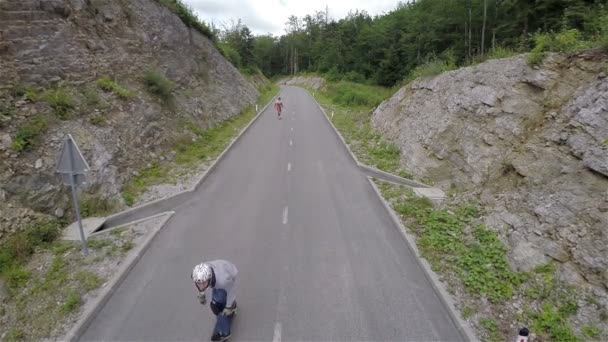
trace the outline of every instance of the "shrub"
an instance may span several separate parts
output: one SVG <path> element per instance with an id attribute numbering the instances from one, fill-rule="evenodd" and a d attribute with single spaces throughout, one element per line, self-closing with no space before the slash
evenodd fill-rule
<path id="1" fill-rule="evenodd" d="M 581 32 L 575 29 L 571 29 L 562 31 L 555 35 L 555 37 L 552 46 L 550 46 L 551 50 L 557 52 L 572 53 L 576 53 L 590 46 L 583 40 Z"/>
<path id="2" fill-rule="evenodd" d="M 242 60 L 240 54 L 235 49 L 231 47 L 227 44 L 220 44 L 219 47 L 223 54 L 231 63 L 231 64 L 237 68 L 240 68 L 242 64 Z"/>
<path id="3" fill-rule="evenodd" d="M 58 89 L 49 90 L 44 93 L 44 98 L 49 104 L 53 109 L 56 116 L 61 119 L 66 119 L 69 117 L 70 111 L 74 106 L 74 102 L 71 96 L 65 89 L 61 88 L 56 88 Z"/>
<path id="4" fill-rule="evenodd" d="M 28 280 L 30 279 L 31 275 L 27 270 L 21 267 L 16 266 L 10 268 L 3 274 L 9 288 L 13 290 L 16 290 L 20 288 L 24 287 Z"/>
<path id="5" fill-rule="evenodd" d="M 97 85 L 104 91 L 111 92 L 123 99 L 126 99 L 134 97 L 134 93 L 122 87 L 108 77 L 103 77 L 97 81 Z"/>
<path id="6" fill-rule="evenodd" d="M 511 57 L 517 54 L 514 50 L 508 48 L 498 47 L 488 53 L 486 59 L 498 59 Z"/>
<path id="7" fill-rule="evenodd" d="M 81 214 L 83 217 L 100 216 L 104 216 L 111 213 L 113 211 L 119 206 L 114 200 L 107 199 L 103 199 L 89 195 L 85 195 L 81 200 Z"/>
<path id="8" fill-rule="evenodd" d="M 336 104 L 351 106 L 369 106 L 371 107 L 376 106 L 389 96 L 386 89 L 381 87 L 365 85 L 351 82 L 342 81 L 328 86 L 328 93 L 332 101 Z"/>
<path id="9" fill-rule="evenodd" d="M 75 291 L 73 290 L 71 291 L 70 291 L 62 308 L 62 313 L 67 314 L 71 313 L 75 311 L 81 306 L 82 302 L 81 296 Z"/>
<path id="10" fill-rule="evenodd" d="M 39 99 L 39 94 L 36 88 L 32 87 L 26 87 L 26 91 L 25 94 L 26 98 L 29 102 L 34 103 L 38 101 Z"/>
<path id="11" fill-rule="evenodd" d="M 411 75 L 413 79 L 424 78 L 435 76 L 448 71 L 455 70 L 457 67 L 454 62 L 437 59 L 432 59 L 417 67 L 413 70 Z"/>
<path id="12" fill-rule="evenodd" d="M 144 78 L 144 83 L 147 89 L 150 93 L 155 95 L 166 101 L 171 98 L 174 87 L 173 83 L 158 72 L 153 70 L 150 70 L 145 73 Z"/>
<path id="13" fill-rule="evenodd" d="M 567 323 L 567 316 L 559 312 L 552 304 L 546 303 L 539 314 L 534 315 L 533 322 L 533 328 L 540 335 L 554 341 L 581 341 L 574 333 L 571 328 Z"/>
<path id="14" fill-rule="evenodd" d="M 339 81 L 341 78 L 342 77 L 340 73 L 336 67 L 332 67 L 325 75 L 325 77 L 328 81 L 332 82 Z"/>
<path id="15" fill-rule="evenodd" d="M 556 34 L 554 33 L 536 33 L 533 38 L 534 38 L 535 45 L 528 58 L 528 62 L 530 66 L 539 65 L 543 61 L 546 55 L 546 52 L 558 52 L 571 54 L 579 52 L 591 46 L 590 42 L 583 40 L 581 32 L 575 29 L 570 29 L 568 30 L 564 30 Z"/>
<path id="16" fill-rule="evenodd" d="M 60 226 L 58 222 L 54 221 L 40 222 L 35 224 L 23 231 L 10 236 L 3 242 L 3 246 L 0 252 L 0 275 L 8 270 L 13 268 L 26 262 L 38 246 L 47 246 L 59 236 L 60 232 Z"/>
<path id="17" fill-rule="evenodd" d="M 48 129 L 48 122 L 46 118 L 42 116 L 38 116 L 31 119 L 22 127 L 20 128 L 12 145 L 12 147 L 14 150 L 19 152 L 25 150 L 35 144 L 37 138 Z"/>
<path id="18" fill-rule="evenodd" d="M 365 77 L 362 75 L 354 71 L 349 71 L 351 72 L 348 72 L 344 75 L 343 80 L 351 82 L 354 82 L 361 83 L 365 82 Z"/>
<path id="19" fill-rule="evenodd" d="M 100 99 L 95 88 L 93 87 L 87 87 L 84 92 L 83 94 L 85 98 L 86 104 L 89 106 L 95 106 L 99 104 L 100 103 Z"/>

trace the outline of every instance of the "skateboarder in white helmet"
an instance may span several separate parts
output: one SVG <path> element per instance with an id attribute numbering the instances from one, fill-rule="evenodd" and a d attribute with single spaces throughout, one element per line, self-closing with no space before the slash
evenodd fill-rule
<path id="1" fill-rule="evenodd" d="M 204 305 L 206 301 L 205 291 L 208 287 L 212 287 L 212 298 L 210 305 L 212 312 L 217 316 L 217 320 L 211 340 L 214 341 L 226 341 L 230 336 L 230 324 L 237 308 L 235 287 L 236 277 L 238 271 L 234 264 L 224 260 L 216 260 L 202 263 L 195 266 L 192 272 L 191 277 L 195 284 L 199 292 L 198 297 L 200 302 Z"/>

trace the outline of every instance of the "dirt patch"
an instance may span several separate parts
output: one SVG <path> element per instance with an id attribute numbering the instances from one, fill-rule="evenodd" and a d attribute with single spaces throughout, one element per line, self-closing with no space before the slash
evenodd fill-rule
<path id="1" fill-rule="evenodd" d="M 122 228 L 118 228 L 89 238 L 89 255 L 85 256 L 81 253 L 80 243 L 72 241 L 57 241 L 47 248 L 36 253 L 32 259 L 23 269 L 23 285 L 18 287 L 5 287 L 5 295 L 2 299 L 2 306 L 0 310 L 0 340 L 5 341 L 27 341 L 48 339 L 57 340 L 65 339 L 65 334 L 78 320 L 86 305 L 90 305 L 104 287 L 109 286 L 108 282 L 122 265 L 125 259 L 132 253 L 136 253 L 143 241 L 158 228 L 164 218 L 160 217 Z"/>

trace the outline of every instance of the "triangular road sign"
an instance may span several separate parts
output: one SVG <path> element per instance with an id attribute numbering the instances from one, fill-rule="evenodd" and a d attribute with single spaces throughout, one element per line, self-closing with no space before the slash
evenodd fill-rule
<path id="1" fill-rule="evenodd" d="M 84 175 L 90 169 L 82 154 L 71 135 L 68 134 L 62 147 L 58 160 L 56 172 L 62 174 L 64 181 L 69 179 L 70 176 L 76 176 L 76 182 L 81 184 L 84 180 Z"/>

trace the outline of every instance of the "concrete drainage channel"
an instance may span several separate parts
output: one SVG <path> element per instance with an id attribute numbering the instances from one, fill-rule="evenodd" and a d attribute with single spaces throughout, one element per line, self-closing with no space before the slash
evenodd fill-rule
<path id="1" fill-rule="evenodd" d="M 427 197 L 434 201 L 440 201 L 445 198 L 445 194 L 441 189 L 432 187 L 428 185 L 408 179 L 371 167 L 360 162 L 356 156 L 352 151 L 341 134 L 335 126 L 323 108 L 309 92 L 308 93 L 315 102 L 324 115 L 325 118 L 333 129 L 334 132 L 342 142 L 347 151 L 358 167 L 369 177 L 375 178 L 384 181 L 406 186 L 412 188 L 417 195 Z"/>
<path id="2" fill-rule="evenodd" d="M 241 137 L 257 120 L 278 95 L 277 93 L 241 131 L 224 150 L 213 163 L 201 176 L 193 188 L 170 197 L 153 201 L 142 205 L 113 215 L 106 218 L 92 218 L 82 221 L 87 236 L 94 236 L 116 229 L 148 220 L 163 217 L 162 221 L 150 234 L 143 243 L 136 248 L 127 258 L 117 272 L 108 282 L 97 297 L 89 304 L 79 319 L 65 336 L 64 340 L 71 341 L 77 341 L 82 335 L 95 317 L 100 311 L 131 270 L 141 258 L 154 239 L 175 213 L 174 209 L 180 204 L 190 198 L 193 194 L 208 177 Z M 65 230 L 64 238 L 71 239 L 71 235 L 78 234 L 78 225 L 74 223 Z"/>
<path id="3" fill-rule="evenodd" d="M 278 95 L 275 95 L 241 131 L 215 160 L 212 164 L 200 177 L 196 182 L 193 188 L 165 198 L 158 199 L 104 218 L 97 218 L 85 220 L 83 222 L 86 234 L 91 235 L 96 234 L 109 229 L 114 228 L 152 217 L 164 212 L 169 212 L 173 210 L 182 203 L 190 199 L 195 192 L 215 169 L 241 137 L 257 120 Z M 68 227 L 68 231 L 72 230 L 71 228 L 74 224 Z"/>

